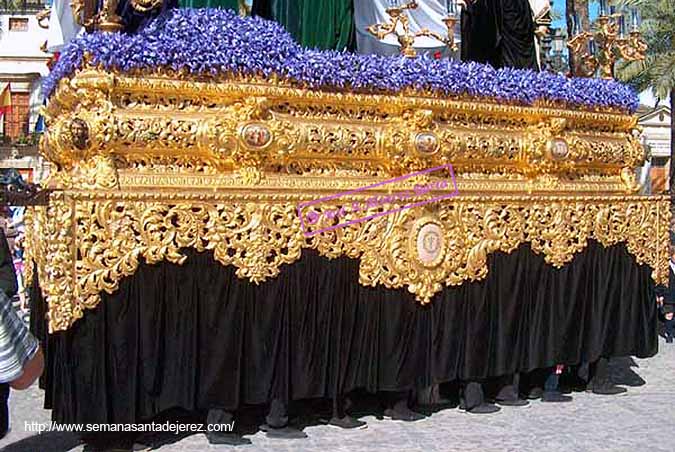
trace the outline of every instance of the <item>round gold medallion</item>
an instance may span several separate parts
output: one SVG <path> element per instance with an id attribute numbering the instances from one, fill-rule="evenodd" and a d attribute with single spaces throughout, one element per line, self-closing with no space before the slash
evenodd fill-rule
<path id="1" fill-rule="evenodd" d="M 247 146 L 253 148 L 263 148 L 270 144 L 272 140 L 272 133 L 269 128 L 264 125 L 256 123 L 252 123 L 245 126 L 242 130 L 242 139 Z"/>
<path id="2" fill-rule="evenodd" d="M 564 139 L 556 138 L 549 141 L 548 146 L 548 150 L 552 159 L 556 160 L 560 160 L 564 159 L 568 156 L 569 152 L 569 147 L 567 143 Z"/>
<path id="3" fill-rule="evenodd" d="M 416 135 L 414 141 L 417 152 L 423 155 L 431 155 L 437 152 L 439 148 L 439 141 L 437 137 L 434 133 L 430 132 L 421 132 Z"/>

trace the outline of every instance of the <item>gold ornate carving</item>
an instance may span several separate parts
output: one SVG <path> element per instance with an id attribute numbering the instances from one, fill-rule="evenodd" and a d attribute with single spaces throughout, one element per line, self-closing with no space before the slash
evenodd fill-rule
<path id="1" fill-rule="evenodd" d="M 163 0 L 130 0 L 132 7 L 136 10 L 143 13 L 151 11 L 158 8 L 163 4 Z"/>
<path id="2" fill-rule="evenodd" d="M 365 175 L 397 175 L 451 163 L 458 173 L 474 172 L 524 175 L 532 179 L 545 175 L 566 179 L 587 175 L 609 178 L 620 176 L 622 169 L 640 165 L 644 160 L 644 151 L 635 135 L 636 118 L 610 112 L 573 111 L 545 106 L 535 107 L 504 106 L 493 103 L 445 99 L 418 95 L 400 96 L 321 92 L 293 88 L 284 82 L 243 77 L 213 82 L 187 80 L 184 75 L 165 70 L 136 76 L 100 72 L 88 67 L 70 80 L 62 81 L 46 112 L 50 129 L 42 151 L 55 163 L 69 168 L 77 160 L 99 154 L 112 154 L 122 167 L 147 166 L 149 156 L 179 167 L 186 159 L 197 158 L 206 170 L 219 171 L 255 167 L 262 171 L 300 173 L 350 170 Z M 90 143 L 77 145 L 68 131 L 77 119 L 88 126 Z M 568 143 L 566 158 L 553 157 L 548 150 L 552 140 Z"/>
<path id="3" fill-rule="evenodd" d="M 523 107 L 462 99 L 445 99 L 423 93 L 397 95 L 337 93 L 299 89 L 278 80 L 240 77 L 197 81 L 167 70 L 127 75 L 87 67 L 61 83 L 45 112 L 48 130 L 41 142 L 41 153 L 57 167 L 48 184 L 54 190 L 49 207 L 32 207 L 28 216 L 27 256 L 35 265 L 49 308 L 50 330 L 64 330 L 99 302 L 101 292 L 114 292 L 123 278 L 134 273 L 141 262 L 184 262 L 183 248 L 212 252 L 219 263 L 236 267 L 236 275 L 256 283 L 271 279 L 300 258 L 303 249 L 311 248 L 328 258 L 346 256 L 360 260 L 360 284 L 407 289 L 425 304 L 445 287 L 486 278 L 488 256 L 495 251 L 511 252 L 526 242 L 552 266 L 564 266 L 593 239 L 606 246 L 624 242 L 638 263 L 649 265 L 657 283 L 667 281 L 669 206 L 667 198 L 634 196 L 636 185 L 632 169 L 644 160 L 634 117 L 610 111 L 576 111 L 545 104 Z M 448 176 L 431 175 L 395 182 L 364 192 L 353 192 L 404 174 L 452 163 L 460 196 L 380 216 L 367 221 L 306 237 L 297 214 L 298 203 L 348 191 L 352 193 L 312 208 L 315 215 L 378 196 L 412 190 L 415 185 Z M 332 226 L 324 215 L 309 229 Z M 397 206 L 371 207 L 374 215 Z M 443 195 L 454 192 L 454 187 L 427 194 Z"/>
<path id="4" fill-rule="evenodd" d="M 305 238 L 297 214 L 297 205 L 305 196 L 278 195 L 192 194 L 100 194 L 78 191 L 62 193 L 50 207 L 36 207 L 30 218 L 45 255 L 37 259 L 44 294 L 50 306 L 51 330 L 67 329 L 87 309 L 97 305 L 101 291 L 114 292 L 123 277 L 133 274 L 142 260 L 151 264 L 164 260 L 180 264 L 186 259 L 181 249 L 212 250 L 217 261 L 237 268 L 236 275 L 256 283 L 278 276 L 283 265 L 298 261 L 303 248 L 314 248 L 327 257 L 347 256 L 360 259 L 360 280 L 362 284 L 392 288 L 407 287 L 421 302 L 426 303 L 445 286 L 481 279 L 487 275 L 487 256 L 494 251 L 511 252 L 522 243 L 530 243 L 534 252 L 543 254 L 547 263 L 559 267 L 567 263 L 594 238 L 606 247 L 623 241 L 638 263 L 652 266 L 654 280 L 662 283 L 667 280 L 668 245 L 667 241 L 668 203 L 667 198 L 629 197 L 558 197 L 552 196 L 460 197 L 406 210 Z M 444 232 L 440 243 L 429 243 L 430 259 L 420 258 L 419 234 L 429 224 Z M 338 203 L 316 206 L 317 212 L 340 208 Z M 352 197 L 340 202 L 349 203 L 363 198 Z M 315 227 L 325 227 L 320 221 Z"/>

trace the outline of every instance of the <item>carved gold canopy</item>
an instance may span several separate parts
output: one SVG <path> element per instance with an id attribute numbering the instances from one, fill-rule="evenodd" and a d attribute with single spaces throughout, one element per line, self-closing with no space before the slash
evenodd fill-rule
<path id="1" fill-rule="evenodd" d="M 523 107 L 470 99 L 448 100 L 421 93 L 405 95 L 359 94 L 302 90 L 277 81 L 248 78 L 197 81 L 168 73 L 126 75 L 89 68 L 61 82 L 46 112 L 48 130 L 40 147 L 56 168 L 48 183 L 53 190 L 49 206 L 32 208 L 28 215 L 27 253 L 37 264 L 42 290 L 49 304 L 50 330 L 64 330 L 99 302 L 101 291 L 114 292 L 123 278 L 134 273 L 140 262 L 184 262 L 183 249 L 211 250 L 219 263 L 236 266 L 238 276 L 261 284 L 300 258 L 303 249 L 312 248 L 328 258 L 346 256 L 360 260 L 360 284 L 405 287 L 424 304 L 445 287 L 486 277 L 488 254 L 497 251 L 511 252 L 524 242 L 557 268 L 567 263 L 593 239 L 607 246 L 623 241 L 638 263 L 651 266 L 656 282 L 667 281 L 669 206 L 667 198 L 639 196 L 633 169 L 645 160 L 634 117 L 612 111 L 576 111 L 549 106 Z M 301 203 L 371 185 L 406 174 L 448 164 L 454 168 L 458 196 L 398 211 L 399 203 L 370 207 L 373 214 L 395 211 L 366 221 L 313 235 L 306 235 L 297 212 Z M 436 176 L 417 176 L 313 205 L 318 214 L 375 195 L 409 189 Z"/>

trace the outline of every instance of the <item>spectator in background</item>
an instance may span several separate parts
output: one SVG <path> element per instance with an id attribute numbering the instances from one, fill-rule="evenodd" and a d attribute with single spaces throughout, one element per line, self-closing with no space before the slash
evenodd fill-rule
<path id="1" fill-rule="evenodd" d="M 15 269 L 18 287 L 18 293 L 21 309 L 24 310 L 27 308 L 26 291 L 23 275 L 23 235 L 18 235 L 14 241 L 14 245 L 12 251 L 13 264 Z"/>
<path id="2" fill-rule="evenodd" d="M 674 317 L 675 307 L 675 253 L 672 253 L 669 265 L 669 285 L 667 289 L 663 286 L 656 287 L 657 303 L 659 311 L 659 318 L 664 326 L 664 335 L 667 343 L 673 343 L 675 336 L 675 321 Z M 671 243 L 675 242 L 675 235 L 671 232 Z"/>
<path id="3" fill-rule="evenodd" d="M 657 302 L 659 302 L 659 305 L 675 305 L 675 253 L 673 253 L 669 262 L 669 282 L 668 287 L 661 285 L 656 287 Z M 675 243 L 675 234 L 671 233 L 670 240 L 671 238 L 671 243 Z"/>
<path id="4" fill-rule="evenodd" d="M 663 330 L 665 339 L 667 343 L 673 343 L 675 336 L 675 308 L 672 304 L 668 304 L 664 303 L 662 297 L 659 301 L 659 318 L 664 326 Z"/>
<path id="5" fill-rule="evenodd" d="M 9 247 L 2 227 L 0 227 L 0 439 L 8 433 L 9 424 L 8 400 L 11 388 L 20 390 L 28 388 L 41 374 L 44 366 L 44 360 L 38 341 L 29 331 L 27 327 L 17 315 L 12 305 L 11 298 L 15 295 L 18 288 L 13 262 Z"/>

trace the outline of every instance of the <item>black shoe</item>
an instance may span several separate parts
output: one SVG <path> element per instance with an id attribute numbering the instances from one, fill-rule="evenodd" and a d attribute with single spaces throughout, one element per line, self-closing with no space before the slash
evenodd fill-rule
<path id="1" fill-rule="evenodd" d="M 666 343 L 673 343 L 673 337 L 667 337 L 666 339 Z"/>
<path id="2" fill-rule="evenodd" d="M 614 395 L 626 393 L 628 389 L 612 384 L 610 385 L 605 385 L 597 387 L 592 388 L 592 393 L 600 395 Z"/>
<path id="3" fill-rule="evenodd" d="M 389 408 L 384 411 L 384 416 L 389 417 L 393 420 L 397 420 L 409 422 L 419 421 L 425 418 L 425 416 L 419 413 L 413 411 L 408 408 L 402 409 L 395 409 Z"/>
<path id="4" fill-rule="evenodd" d="M 574 384 L 566 385 L 568 384 L 563 385 L 561 384 L 559 388 L 560 392 L 563 394 L 571 394 L 575 392 L 583 392 L 586 390 L 586 386 L 581 384 Z"/>
<path id="5" fill-rule="evenodd" d="M 260 425 L 260 430 L 267 433 L 266 434 L 269 438 L 286 439 L 302 439 L 307 438 L 307 434 L 300 430 L 289 426 L 278 428 L 273 428 L 266 424 Z"/>
<path id="6" fill-rule="evenodd" d="M 493 404 L 487 403 L 482 403 L 482 404 L 465 411 L 471 414 L 490 414 L 495 413 L 500 411 L 501 409 L 500 407 Z"/>
<path id="7" fill-rule="evenodd" d="M 527 396 L 527 399 L 532 400 L 536 400 L 541 398 L 543 394 L 543 389 L 539 387 L 534 387 L 536 388 L 531 389 Z"/>
<path id="8" fill-rule="evenodd" d="M 328 423 L 330 425 L 331 425 L 346 429 L 350 429 L 362 427 L 367 425 L 367 423 L 363 421 L 358 420 L 350 416 L 347 415 L 342 418 L 332 417 Z"/>
<path id="9" fill-rule="evenodd" d="M 251 444 L 251 440 L 247 438 L 244 438 L 240 435 L 233 433 L 211 432 L 207 432 L 206 435 L 207 439 L 210 444 L 219 445 L 228 445 L 232 446 L 247 445 Z"/>
<path id="10" fill-rule="evenodd" d="M 541 398 L 542 402 L 557 402 L 555 403 L 564 402 L 571 402 L 573 399 L 573 397 L 564 395 L 557 391 L 551 392 L 544 392 Z"/>
<path id="11" fill-rule="evenodd" d="M 509 400 L 496 400 L 496 404 L 502 406 L 507 406 L 520 407 L 529 405 L 529 402 L 526 400 L 518 398 L 519 399 Z"/>

